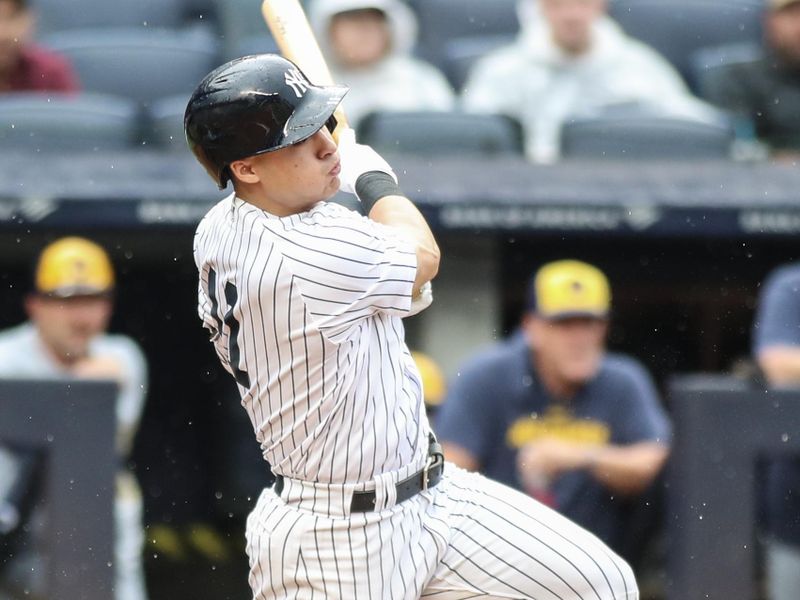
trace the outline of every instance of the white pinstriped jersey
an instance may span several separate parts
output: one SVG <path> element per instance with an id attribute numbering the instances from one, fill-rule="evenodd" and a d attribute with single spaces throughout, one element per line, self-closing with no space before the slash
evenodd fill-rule
<path id="1" fill-rule="evenodd" d="M 199 272 L 199 315 L 208 330 L 221 362 L 235 378 L 264 456 L 276 472 L 289 478 L 320 483 L 357 483 L 426 459 L 429 427 L 424 408 L 419 374 L 405 344 L 402 317 L 409 311 L 417 261 L 413 247 L 392 230 L 337 204 L 321 202 L 305 213 L 279 218 L 231 195 L 212 208 L 198 226 L 193 251 Z"/>
<path id="2" fill-rule="evenodd" d="M 398 504 L 395 483 L 420 467 L 427 458 L 429 425 L 424 411 L 418 373 L 403 340 L 402 316 L 409 312 L 417 260 L 412 247 L 387 228 L 335 204 L 320 203 L 306 213 L 278 218 L 231 196 L 217 204 L 198 225 L 194 253 L 200 273 L 199 312 L 222 362 L 236 380 L 266 458 L 287 480 L 282 489 L 265 488 L 248 519 L 246 533 L 253 600 L 307 598 L 415 600 L 424 597 L 451 599 L 481 596 L 563 600 L 637 600 L 638 594 L 631 568 L 587 532 L 525 495 L 449 465 L 439 483 Z M 375 511 L 351 512 L 352 493 L 374 486 Z"/>

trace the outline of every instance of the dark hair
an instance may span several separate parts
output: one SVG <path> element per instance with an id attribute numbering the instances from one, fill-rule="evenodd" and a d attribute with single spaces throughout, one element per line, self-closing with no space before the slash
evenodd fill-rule
<path id="1" fill-rule="evenodd" d="M 350 9 L 334 13 L 333 18 L 337 18 L 342 16 L 346 17 L 357 16 L 364 16 L 369 15 L 378 17 L 384 20 L 388 20 L 388 16 L 384 10 L 376 7 L 366 7 L 364 8 L 360 8 Z"/>
<path id="2" fill-rule="evenodd" d="M 0 0 L 1 1 L 9 2 L 17 7 L 17 11 L 23 11 L 28 9 L 29 5 L 28 0 Z"/>

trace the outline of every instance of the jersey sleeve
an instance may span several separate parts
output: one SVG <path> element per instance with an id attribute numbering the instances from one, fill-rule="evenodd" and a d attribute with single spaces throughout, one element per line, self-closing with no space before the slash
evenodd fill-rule
<path id="1" fill-rule="evenodd" d="M 335 343 L 340 343 L 359 321 L 380 311 L 401 316 L 405 315 L 410 309 L 417 263 L 415 250 L 410 242 L 399 235 L 390 227 L 384 226 L 345 208 L 327 203 L 323 207 L 293 218 L 288 222 L 269 221 L 284 259 L 284 265 L 292 274 L 292 281 L 304 301 L 309 317 L 326 337 Z"/>
<path id="2" fill-rule="evenodd" d="M 759 301 L 754 322 L 753 331 L 754 352 L 756 355 L 763 350 L 771 346 L 800 346 L 800 268 L 790 269 L 783 268 L 770 275 L 765 283 Z"/>

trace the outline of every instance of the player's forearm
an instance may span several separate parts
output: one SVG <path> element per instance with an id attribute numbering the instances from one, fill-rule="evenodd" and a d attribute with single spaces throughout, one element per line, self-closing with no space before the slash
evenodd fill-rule
<path id="1" fill-rule="evenodd" d="M 442 446 L 444 454 L 446 460 L 463 469 L 473 471 L 478 471 L 480 466 L 478 460 L 472 453 L 461 446 L 443 441 Z"/>
<path id="2" fill-rule="evenodd" d="M 417 260 L 417 268 L 413 290 L 414 296 L 418 293 L 421 286 L 435 277 L 438 271 L 440 259 L 440 250 L 430 229 L 423 216 L 410 200 L 401 196 L 386 196 L 375 203 L 369 213 L 369 217 L 373 220 L 396 229 L 414 244 Z"/>
<path id="3" fill-rule="evenodd" d="M 594 478 L 616 493 L 623 495 L 632 495 L 643 492 L 652 482 L 661 470 L 669 454 L 669 450 L 666 445 L 654 442 L 645 442 L 626 446 L 609 445 L 587 449 L 586 461 L 587 469 Z"/>
<path id="4" fill-rule="evenodd" d="M 800 386 L 800 348 L 786 346 L 776 347 L 778 346 L 762 350 L 758 357 L 758 363 L 766 378 L 770 385 L 777 386 Z"/>

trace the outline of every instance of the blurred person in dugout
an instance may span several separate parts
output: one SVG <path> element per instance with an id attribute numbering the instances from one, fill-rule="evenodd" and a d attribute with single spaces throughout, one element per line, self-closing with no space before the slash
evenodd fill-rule
<path id="1" fill-rule="evenodd" d="M 766 466 L 765 484 L 762 490 L 762 509 L 764 520 L 765 573 L 769 600 L 796 600 L 800 595 L 800 457 L 781 457 L 769 461 Z M 800 388 L 800 263 L 780 267 L 769 274 L 761 289 L 752 335 L 754 357 L 769 386 L 775 388 Z"/>
<path id="2" fill-rule="evenodd" d="M 455 94 L 445 77 L 433 66 L 413 56 L 412 52 L 417 36 L 417 23 L 413 11 L 400 0 L 313 0 L 309 7 L 309 17 L 324 53 L 328 59 L 333 81 L 350 86 L 350 91 L 342 104 L 350 124 L 354 129 L 367 114 L 377 111 L 451 110 L 455 102 Z"/>
<path id="3" fill-rule="evenodd" d="M 420 374 L 423 391 L 424 403 L 427 415 L 433 421 L 444 399 L 446 390 L 446 379 L 439 365 L 429 354 L 416 350 L 411 352 L 412 356 Z"/>
<path id="4" fill-rule="evenodd" d="M 51 243 L 40 253 L 34 273 L 33 289 L 24 300 L 29 321 L 0 333 L 0 377 L 33 379 L 103 379 L 117 382 L 119 390 L 116 405 L 116 449 L 121 467 L 117 475 L 115 501 L 114 588 L 116 600 L 144 600 L 146 596 L 142 564 L 143 534 L 141 492 L 133 474 L 124 466 L 130 453 L 145 401 L 147 377 L 147 367 L 142 351 L 131 338 L 106 333 L 113 308 L 114 276 L 113 267 L 104 249 L 89 240 L 76 237 L 66 237 Z M 12 550 L 0 558 L 0 598 L 56 598 L 58 592 L 45 589 L 47 551 L 44 545 L 47 523 L 46 506 L 29 506 L 38 500 L 35 488 L 38 457 L 29 450 L 0 446 L 0 538 L 5 537 Z"/>
<path id="5" fill-rule="evenodd" d="M 527 305 L 520 327 L 511 336 L 468 360 L 448 385 L 448 391 L 435 423 L 447 460 L 527 492 L 586 528 L 623 555 L 639 552 L 648 540 L 638 538 L 629 519 L 630 502 L 653 489 L 670 450 L 671 424 L 645 367 L 629 356 L 607 353 L 605 346 L 610 310 L 610 289 L 606 276 L 594 266 L 575 260 L 561 260 L 541 266 L 529 285 Z M 640 556 L 628 557 L 636 565 Z"/>
<path id="6" fill-rule="evenodd" d="M 42 91 L 74 92 L 78 90 L 78 82 L 72 66 L 66 58 L 32 42 L 35 25 L 35 17 L 26 0 L 0 0 L 0 92 L 37 92 Z"/>
<path id="7" fill-rule="evenodd" d="M 518 120 L 524 128 L 526 155 L 534 162 L 548 163 L 559 159 L 561 126 L 571 118 L 609 112 L 617 116 L 640 114 L 686 118 L 705 122 L 719 120 L 717 111 L 691 95 L 680 75 L 666 60 L 645 44 L 628 36 L 607 14 L 607 0 L 519 0 L 520 34 L 515 42 L 492 52 L 477 61 L 471 69 L 462 94 L 463 108 L 468 111 L 505 114 Z"/>
<path id="8" fill-rule="evenodd" d="M 711 102 L 729 111 L 747 125 L 737 128 L 738 132 L 746 131 L 767 145 L 776 158 L 787 158 L 796 159 L 800 154 L 800 55 L 800 0 L 765 0 L 763 53 L 748 61 L 734 62 L 721 68 L 718 76 L 708 79 L 704 93 Z"/>

